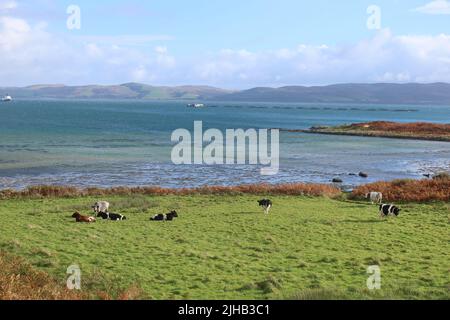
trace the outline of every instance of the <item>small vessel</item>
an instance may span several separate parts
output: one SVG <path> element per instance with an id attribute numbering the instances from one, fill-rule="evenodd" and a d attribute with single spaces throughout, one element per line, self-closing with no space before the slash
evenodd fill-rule
<path id="1" fill-rule="evenodd" d="M 204 108 L 205 106 L 206 105 L 199 103 L 195 103 L 197 104 L 188 104 L 187 107 L 194 108 Z"/>
<path id="2" fill-rule="evenodd" d="M 11 102 L 13 100 L 11 96 L 9 95 L 7 95 L 2 98 L 2 102 Z"/>

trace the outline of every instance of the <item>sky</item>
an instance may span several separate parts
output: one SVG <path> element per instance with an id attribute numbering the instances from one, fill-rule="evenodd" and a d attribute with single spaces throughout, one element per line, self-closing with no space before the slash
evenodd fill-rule
<path id="1" fill-rule="evenodd" d="M 336 83 L 413 82 L 450 82 L 450 0 L 318 0 L 312 1 L 300 0 L 99 0 L 0 0 L 0 86 L 24 86 L 38 84 L 57 84 L 76 85 L 139 82 L 155 85 L 208 85 L 232 89 L 243 89 L 257 86 L 324 85 Z"/>

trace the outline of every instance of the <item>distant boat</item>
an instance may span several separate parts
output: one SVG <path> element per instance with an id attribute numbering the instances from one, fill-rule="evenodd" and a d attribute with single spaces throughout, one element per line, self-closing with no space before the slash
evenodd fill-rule
<path id="1" fill-rule="evenodd" d="M 198 103 L 196 104 L 188 104 L 187 107 L 194 108 L 203 108 L 206 106 L 203 104 Z"/>
<path id="2" fill-rule="evenodd" d="M 9 95 L 7 95 L 2 98 L 2 102 L 11 102 L 13 100 L 11 96 Z"/>

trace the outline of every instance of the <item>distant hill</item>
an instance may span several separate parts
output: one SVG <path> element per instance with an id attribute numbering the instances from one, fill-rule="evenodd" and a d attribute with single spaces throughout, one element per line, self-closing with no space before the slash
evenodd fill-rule
<path id="1" fill-rule="evenodd" d="M 445 104 L 450 105 L 450 84 L 445 83 L 423 84 L 387 84 L 382 83 L 378 84 L 341 84 L 326 86 L 315 86 L 311 87 L 297 86 L 290 86 L 278 88 L 260 87 L 224 95 L 215 98 L 226 101 L 248 101 L 287 102 L 308 102 L 363 103 L 409 104 Z"/>
<path id="2" fill-rule="evenodd" d="M 77 86 L 51 85 L 35 85 L 27 87 L 17 88 L 0 88 L 0 95 L 8 93 L 15 98 L 43 98 L 66 99 L 135 99 L 158 100 L 208 100 L 220 95 L 225 95 L 233 92 L 232 91 L 206 86 L 185 86 L 173 87 L 153 86 L 137 83 L 125 83 L 127 84 L 104 86 L 97 85 Z"/>
<path id="3" fill-rule="evenodd" d="M 44 98 L 67 99 L 133 99 L 156 100 L 187 100 L 210 101 L 238 101 L 261 102 L 283 102 L 350 103 L 429 104 L 450 105 L 450 84 L 444 83 L 422 84 L 413 83 L 407 84 L 390 84 L 386 83 L 372 84 L 340 84 L 325 86 L 289 86 L 277 88 L 260 87 L 239 91 L 233 91 L 207 86 L 179 86 L 175 87 L 161 86 L 154 86 L 138 83 L 126 83 L 119 85 L 102 86 L 98 85 L 76 86 L 54 85 L 37 85 L 20 88 L 0 88 L 0 96 L 7 93 L 16 98 Z"/>

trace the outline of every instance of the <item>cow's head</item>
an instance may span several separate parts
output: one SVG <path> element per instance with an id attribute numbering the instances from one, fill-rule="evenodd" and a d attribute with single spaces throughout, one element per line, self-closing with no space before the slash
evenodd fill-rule
<path id="1" fill-rule="evenodd" d="M 100 217 L 104 219 L 108 219 L 108 214 L 103 212 L 98 212 L 97 217 Z"/>
<path id="2" fill-rule="evenodd" d="M 78 212 L 75 212 L 72 216 L 72 218 L 76 218 L 81 216 L 82 215 Z"/>
<path id="3" fill-rule="evenodd" d="M 175 211 L 171 211 L 169 214 L 173 217 L 178 217 L 178 215 L 176 211 L 174 210 Z"/>

